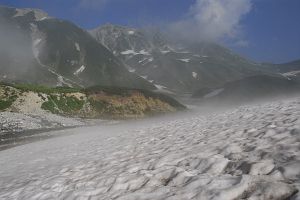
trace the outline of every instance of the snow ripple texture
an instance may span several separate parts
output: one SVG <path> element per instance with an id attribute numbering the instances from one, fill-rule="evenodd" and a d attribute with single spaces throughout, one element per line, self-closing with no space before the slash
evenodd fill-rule
<path id="1" fill-rule="evenodd" d="M 106 128 L 84 128 L 74 129 L 82 133 L 56 138 L 54 138 L 18 147 L 0 152 L 0 199 L 107 199 L 130 200 L 163 199 L 172 200 L 199 199 L 203 200 L 210 199 L 230 200 L 235 199 L 264 200 L 300 199 L 298 191 L 300 187 L 300 119 L 300 98 L 290 99 L 240 107 L 222 112 L 201 116 L 185 116 L 180 119 L 174 119 L 157 123 L 148 124 L 144 126 L 127 127 L 123 124 Z"/>

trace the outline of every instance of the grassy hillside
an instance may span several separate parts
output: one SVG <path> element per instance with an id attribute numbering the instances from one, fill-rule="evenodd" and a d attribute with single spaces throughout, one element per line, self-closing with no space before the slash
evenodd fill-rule
<path id="1" fill-rule="evenodd" d="M 51 113 L 65 116 L 89 118 L 137 118 L 162 113 L 173 112 L 184 109 L 185 107 L 172 98 L 164 95 L 151 92 L 146 90 L 109 87 L 93 87 L 85 89 L 62 87 L 51 88 L 43 86 L 18 84 L 13 85 L 1 83 L 0 86 L 0 111 L 8 111 L 24 113 L 28 113 L 51 112 Z"/>

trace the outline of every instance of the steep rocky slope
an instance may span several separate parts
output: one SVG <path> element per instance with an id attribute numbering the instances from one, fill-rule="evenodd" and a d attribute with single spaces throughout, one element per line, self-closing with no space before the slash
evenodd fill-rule
<path id="1" fill-rule="evenodd" d="M 57 19 L 50 17 L 45 13 L 39 10 L 31 9 L 19 9 L 0 6 L 0 38 L 1 42 L 0 53 L 0 81 L 22 82 L 48 85 L 53 86 L 81 86 L 83 87 L 95 85 L 114 86 L 119 86 L 135 88 L 156 89 L 153 85 L 135 74 L 129 73 L 122 62 L 103 46 L 95 41 L 86 31 L 67 21 Z"/>
<path id="2" fill-rule="evenodd" d="M 214 87 L 222 85 L 226 82 L 237 80 L 245 77 L 262 74 L 270 74 L 258 64 L 250 61 L 217 44 L 211 43 L 201 43 L 189 44 L 173 40 L 162 32 L 150 30 L 141 30 L 132 28 L 113 25 L 108 24 L 90 31 L 91 35 L 98 41 L 112 51 L 115 55 L 126 63 L 129 70 L 141 76 L 147 80 L 153 83 L 160 89 L 166 89 L 177 92 L 193 92 L 199 89 L 207 87 Z"/>

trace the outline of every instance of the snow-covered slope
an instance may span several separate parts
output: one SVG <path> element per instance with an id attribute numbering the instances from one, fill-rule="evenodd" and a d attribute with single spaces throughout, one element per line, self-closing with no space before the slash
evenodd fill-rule
<path id="1" fill-rule="evenodd" d="M 300 199 L 298 191 L 300 187 L 300 153 L 299 149 L 300 129 L 300 98 L 289 99 L 246 106 L 205 115 L 201 112 L 190 116 L 186 114 L 176 118 L 158 119 L 148 122 L 121 124 L 113 126 L 74 129 L 66 132 L 76 134 L 47 140 L 21 146 L 0 152 L 0 199 L 119 199 L 138 200 L 147 199 L 152 200 L 165 199 L 169 200 L 196 199 L 234 200 L 239 199 L 279 200 L 286 199 Z"/>
<path id="2" fill-rule="evenodd" d="M 248 60 L 219 45 L 212 43 L 203 43 L 187 44 L 179 41 L 175 41 L 165 34 L 157 30 L 143 29 L 143 30 L 108 24 L 90 31 L 91 35 L 99 42 L 112 51 L 115 55 L 126 63 L 129 70 L 141 76 L 147 76 L 147 80 L 151 81 L 155 84 L 164 86 L 168 89 L 178 92 L 191 92 L 206 87 L 215 87 L 224 84 L 225 82 L 237 80 L 248 76 L 266 73 L 261 70 L 259 65 Z"/>

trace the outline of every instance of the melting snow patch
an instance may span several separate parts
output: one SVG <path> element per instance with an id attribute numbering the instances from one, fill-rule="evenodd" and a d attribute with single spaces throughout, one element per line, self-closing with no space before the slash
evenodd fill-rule
<path id="1" fill-rule="evenodd" d="M 148 61 L 146 58 L 147 62 L 143 62 L 142 65 L 145 65 L 153 61 L 154 59 L 153 58 L 149 58 Z"/>
<path id="2" fill-rule="evenodd" d="M 139 63 L 142 63 L 148 59 L 146 58 L 145 58 L 141 60 L 140 59 Z"/>
<path id="3" fill-rule="evenodd" d="M 191 59 L 177 59 L 177 60 L 188 63 L 190 60 Z"/>
<path id="4" fill-rule="evenodd" d="M 120 53 L 123 55 L 129 55 L 130 54 L 137 55 L 138 53 L 132 50 L 127 50 Z"/>
<path id="5" fill-rule="evenodd" d="M 133 73 L 137 70 L 133 69 L 129 69 L 128 71 L 132 73 Z"/>
<path id="6" fill-rule="evenodd" d="M 77 51 L 80 51 L 80 47 L 78 43 L 76 41 L 75 46 Z"/>
<path id="7" fill-rule="evenodd" d="M 136 32 L 132 31 L 128 31 L 129 36 L 130 35 L 132 35 Z"/>
<path id="8" fill-rule="evenodd" d="M 162 55 L 163 54 L 166 54 L 172 51 L 167 50 L 161 50 Z"/>
<path id="9" fill-rule="evenodd" d="M 120 53 L 123 55 L 127 55 L 131 54 L 136 55 L 142 54 L 143 55 L 150 55 L 150 53 L 144 50 L 139 51 L 141 52 L 136 52 L 133 50 L 127 50 Z"/>
<path id="10" fill-rule="evenodd" d="M 193 78 L 197 78 L 198 74 L 196 72 L 192 72 L 192 74 Z"/>
<path id="11" fill-rule="evenodd" d="M 150 55 L 149 52 L 148 52 L 143 49 L 143 50 L 140 51 L 139 54 L 148 55 Z"/>
<path id="12" fill-rule="evenodd" d="M 295 70 L 297 71 L 292 71 L 285 73 L 281 74 L 286 77 L 291 76 L 298 76 L 296 75 L 300 73 L 300 70 Z"/>
<path id="13" fill-rule="evenodd" d="M 221 89 L 217 89 L 208 94 L 203 97 L 205 98 L 210 98 L 215 96 L 219 94 L 224 91 L 224 88 L 219 88 Z"/>
<path id="14" fill-rule="evenodd" d="M 79 69 L 74 72 L 74 75 L 78 75 L 84 71 L 85 70 L 85 66 L 83 64 Z"/>
<path id="15" fill-rule="evenodd" d="M 167 87 L 161 85 L 155 84 L 155 87 L 160 90 L 167 89 Z"/>
<path id="16" fill-rule="evenodd" d="M 42 18 L 38 20 L 41 21 L 47 19 L 47 17 L 42 17 Z"/>

